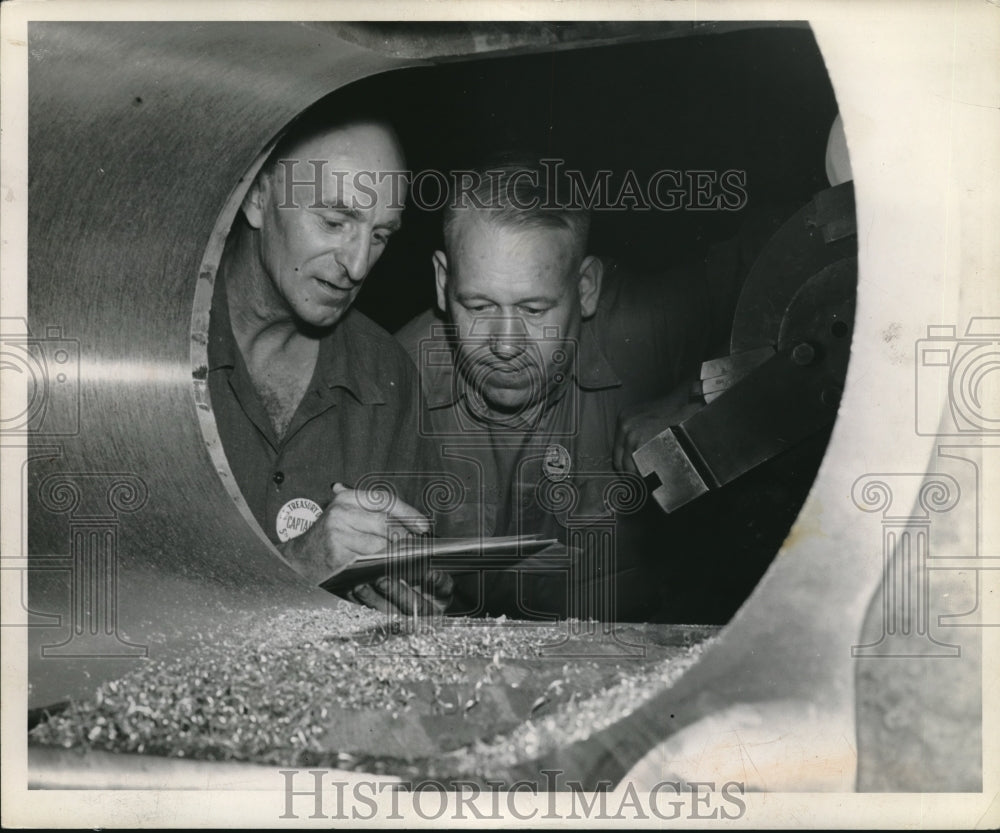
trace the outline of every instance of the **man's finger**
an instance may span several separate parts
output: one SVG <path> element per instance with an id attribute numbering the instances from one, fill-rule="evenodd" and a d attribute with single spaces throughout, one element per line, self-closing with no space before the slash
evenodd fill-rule
<path id="1" fill-rule="evenodd" d="M 431 570 L 423 578 L 421 585 L 433 605 L 435 612 L 443 615 L 450 606 L 453 600 L 455 583 L 453 578 L 447 571 Z"/>
<path id="2" fill-rule="evenodd" d="M 356 599 L 363 604 L 387 615 L 398 615 L 402 612 L 392 604 L 386 597 L 370 585 L 366 584 L 355 587 L 352 592 Z"/>
<path id="3" fill-rule="evenodd" d="M 415 591 L 424 597 L 425 602 L 430 608 L 430 613 L 426 615 L 440 616 L 444 615 L 446 611 L 451 604 L 453 595 L 449 594 L 445 599 L 444 597 L 432 596 L 422 591 Z"/>
<path id="4" fill-rule="evenodd" d="M 452 577 L 448 572 L 441 570 L 431 570 L 424 575 L 421 584 L 422 588 L 436 598 L 444 599 L 448 597 L 453 593 L 454 587 L 454 581 Z"/>
<path id="5" fill-rule="evenodd" d="M 337 529 L 350 530 L 363 535 L 376 536 L 383 541 L 382 549 L 388 530 L 384 513 L 368 510 L 354 503 L 341 503 L 337 505 L 329 507 L 327 511 L 330 515 L 330 523 Z"/>
<path id="6" fill-rule="evenodd" d="M 615 437 L 612 455 L 613 468 L 617 471 L 623 471 L 624 442 L 624 432 L 620 422 L 619 423 Z"/>
<path id="7" fill-rule="evenodd" d="M 383 576 L 373 584 L 379 593 L 383 593 L 390 603 L 407 615 L 431 615 L 435 613 L 436 609 L 432 601 L 426 596 L 399 579 L 391 580 Z"/>
<path id="8" fill-rule="evenodd" d="M 380 535 L 362 531 L 349 527 L 336 525 L 332 529 L 328 528 L 325 532 L 335 540 L 328 539 L 330 551 L 335 548 L 337 552 L 358 555 L 369 555 L 381 552 L 386 549 L 386 541 L 384 535 Z M 346 562 L 341 567 L 350 566 Z"/>
<path id="9" fill-rule="evenodd" d="M 430 523 L 427 518 L 404 501 L 395 499 L 386 510 L 380 509 L 385 502 L 384 493 L 377 490 L 367 491 L 349 490 L 345 488 L 337 489 L 340 484 L 334 484 L 334 493 L 336 504 L 330 507 L 336 511 L 345 513 L 345 518 L 351 526 L 362 531 L 385 534 L 388 517 L 412 533 L 417 534 L 425 534 L 430 531 Z"/>
<path id="10" fill-rule="evenodd" d="M 399 522 L 412 533 L 417 534 L 425 534 L 430 532 L 430 522 L 424 515 L 403 501 L 397 499 L 387 512 L 388 516 Z"/>

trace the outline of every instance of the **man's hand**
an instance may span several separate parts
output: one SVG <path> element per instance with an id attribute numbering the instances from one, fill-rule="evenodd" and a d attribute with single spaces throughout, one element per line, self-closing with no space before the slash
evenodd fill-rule
<path id="1" fill-rule="evenodd" d="M 387 511 L 375 511 L 370 507 L 380 505 L 379 497 L 351 489 L 336 483 L 333 488 L 333 499 L 313 526 L 303 534 L 282 544 L 280 548 L 282 553 L 299 573 L 318 584 L 350 565 L 359 556 L 385 551 L 388 546 L 388 532 L 390 520 L 413 534 L 426 534 L 430 529 L 430 524 L 426 517 L 402 501 L 396 500 Z"/>
<path id="2" fill-rule="evenodd" d="M 418 588 L 398 579 L 394 580 L 383 577 L 369 584 L 359 586 L 347 594 L 347 598 L 388 614 L 393 613 L 408 616 L 430 616 L 443 614 L 452 601 L 454 586 L 454 582 L 449 573 L 443 571 L 431 570 L 424 575 Z"/>
<path id="3" fill-rule="evenodd" d="M 622 472 L 638 473 L 632 456 L 635 451 L 666 428 L 679 424 L 704 406 L 699 402 L 693 403 L 688 401 L 690 383 L 684 383 L 676 388 L 668 395 L 621 412 L 618 418 L 612 460 L 615 469 Z"/>

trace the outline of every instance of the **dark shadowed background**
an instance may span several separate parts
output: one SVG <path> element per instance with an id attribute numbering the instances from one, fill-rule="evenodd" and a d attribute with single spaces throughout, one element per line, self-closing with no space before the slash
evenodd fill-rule
<path id="1" fill-rule="evenodd" d="M 826 183 L 824 164 L 825 141 L 838 108 L 820 52 L 808 28 L 748 30 L 717 35 L 486 60 L 392 72 L 356 83 L 349 92 L 367 106 L 389 114 L 401 135 L 412 171 L 433 168 L 447 172 L 496 151 L 517 147 L 563 159 L 584 171 L 611 169 L 619 179 L 631 168 L 643 183 L 657 170 L 746 170 L 748 202 L 745 211 L 595 211 L 591 240 L 593 252 L 614 256 L 643 271 L 702 257 L 711 243 L 732 236 L 750 213 L 788 216 Z M 357 303 L 361 310 L 391 331 L 433 302 L 430 255 L 440 240 L 440 213 L 421 211 L 409 207 L 404 225 L 371 275 Z"/>

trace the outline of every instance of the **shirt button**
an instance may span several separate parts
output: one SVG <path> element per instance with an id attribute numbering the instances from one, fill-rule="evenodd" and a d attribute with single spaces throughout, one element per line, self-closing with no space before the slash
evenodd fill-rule
<path id="1" fill-rule="evenodd" d="M 272 479 L 275 484 L 279 486 L 283 483 L 285 477 L 283 472 L 279 471 L 274 473 Z"/>

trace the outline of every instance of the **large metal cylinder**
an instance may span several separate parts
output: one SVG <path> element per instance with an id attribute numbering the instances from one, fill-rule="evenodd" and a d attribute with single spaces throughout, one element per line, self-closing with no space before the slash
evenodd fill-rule
<path id="1" fill-rule="evenodd" d="M 232 627 L 269 604 L 330 605 L 338 600 L 302 581 L 252 527 L 220 477 L 199 424 L 207 404 L 197 401 L 192 355 L 203 350 L 212 273 L 199 274 L 214 228 L 226 226 L 227 201 L 261 151 L 293 117 L 324 95 L 352 80 L 400 65 L 399 61 L 343 42 L 327 29 L 307 24 L 35 24 L 31 30 L 30 101 L 29 331 L 32 338 L 47 341 L 49 376 L 38 379 L 50 409 L 33 432 L 30 471 L 30 608 L 40 612 L 31 633 L 31 704 L 48 704 L 123 669 L 150 644 L 159 652 L 179 650 L 185 633 L 213 624 Z M 64 348 L 69 355 L 66 382 L 53 357 Z"/>

